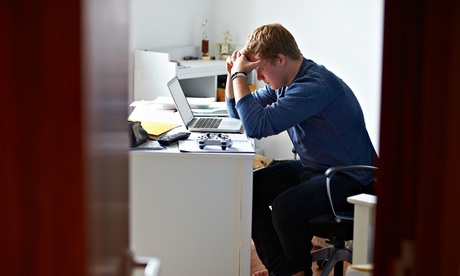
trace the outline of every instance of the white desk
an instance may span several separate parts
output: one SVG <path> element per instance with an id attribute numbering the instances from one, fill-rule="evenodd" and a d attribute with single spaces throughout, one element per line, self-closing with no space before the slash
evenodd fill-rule
<path id="1" fill-rule="evenodd" d="M 252 176 L 253 154 L 226 153 L 210 153 L 206 154 L 180 153 L 176 146 L 167 150 L 153 151 L 130 151 L 130 242 L 134 247 L 137 256 L 150 256 L 158 258 L 161 263 L 161 276 L 194 275 L 213 275 L 218 274 L 246 276 L 250 274 L 250 245 L 252 198 Z"/>

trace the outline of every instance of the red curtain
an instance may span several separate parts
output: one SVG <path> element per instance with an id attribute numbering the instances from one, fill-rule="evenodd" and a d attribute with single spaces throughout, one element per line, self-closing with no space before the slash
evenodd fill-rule
<path id="1" fill-rule="evenodd" d="M 128 139 L 126 123 L 128 102 L 128 21 L 129 1 L 91 0 L 44 0 L 40 1 L 20 0 L 0 0 L 0 100 L 0 124 L 1 128 L 0 163 L 0 275 L 127 275 L 130 271 L 127 253 L 129 247 L 128 176 Z"/>
<path id="2" fill-rule="evenodd" d="M 460 166 L 460 86 L 460 3 L 456 1 L 413 0 L 409 1 L 385 0 L 385 9 L 382 90 L 380 153 L 376 236 L 374 258 L 376 276 L 401 275 L 459 275 L 460 267 L 459 263 L 460 203 L 460 180 L 457 176 L 457 170 Z"/>
<path id="3" fill-rule="evenodd" d="M 0 255 L 0 275 L 85 275 L 84 198 L 82 164 L 81 120 L 80 31 L 80 0 L 52 1 L 11 1 L 7 0 L 0 3 L 0 30 L 1 36 L 0 89 L 1 93 L 0 124 L 2 128 L 0 158 L 0 211 L 1 215 L 0 234 L 2 249 Z"/>

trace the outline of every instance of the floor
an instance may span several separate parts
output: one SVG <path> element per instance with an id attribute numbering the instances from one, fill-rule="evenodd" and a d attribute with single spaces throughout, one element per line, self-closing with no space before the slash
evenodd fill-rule
<path id="1" fill-rule="evenodd" d="M 251 275 L 255 272 L 265 269 L 263 265 L 260 261 L 258 257 L 253 244 L 251 244 Z M 320 276 L 320 275 L 322 271 L 323 270 L 319 269 L 315 262 L 312 264 L 313 276 Z M 345 263 L 344 267 L 344 271 L 347 269 L 348 263 Z M 333 271 L 332 273 L 329 275 L 333 275 Z"/>

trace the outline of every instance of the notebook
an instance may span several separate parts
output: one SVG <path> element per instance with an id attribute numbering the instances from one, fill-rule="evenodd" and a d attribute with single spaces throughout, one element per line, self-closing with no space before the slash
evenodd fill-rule
<path id="1" fill-rule="evenodd" d="M 251 142 L 245 134 L 231 133 L 226 135 L 233 141 L 231 146 L 224 149 L 219 145 L 207 145 L 202 148 L 201 149 L 197 143 L 197 138 L 203 134 L 200 133 L 191 133 L 190 137 L 184 140 L 180 140 L 178 143 L 178 147 L 181 152 L 187 152 L 200 153 L 204 152 L 213 153 L 254 153 L 255 151 L 253 147 Z"/>
<path id="2" fill-rule="evenodd" d="M 243 127 L 241 122 L 239 119 L 224 117 L 195 117 L 189 104 L 187 100 L 177 76 L 176 76 L 168 82 L 168 87 L 177 109 L 184 124 L 187 129 L 192 132 L 215 132 L 238 133 L 243 133 Z"/>

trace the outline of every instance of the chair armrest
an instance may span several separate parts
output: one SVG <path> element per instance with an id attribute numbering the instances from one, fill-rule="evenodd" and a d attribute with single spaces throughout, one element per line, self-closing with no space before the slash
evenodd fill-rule
<path id="1" fill-rule="evenodd" d="M 378 168 L 374 166 L 366 165 L 344 165 L 342 166 L 337 166 L 331 167 L 328 169 L 327 169 L 325 173 L 326 177 L 332 177 L 332 175 L 338 172 L 351 171 L 370 171 L 372 172 L 377 170 Z"/>
<path id="2" fill-rule="evenodd" d="M 337 166 L 331 167 L 325 171 L 326 179 L 326 186 L 330 205 L 333 213 L 335 217 L 335 219 L 338 223 L 343 219 L 349 220 L 353 220 L 353 217 L 336 215 L 338 214 L 335 211 L 334 205 L 332 199 L 330 183 L 332 176 L 336 173 L 348 171 L 368 171 L 373 172 L 377 170 L 378 168 L 374 166 L 366 165 L 345 165 L 341 166 Z"/>

